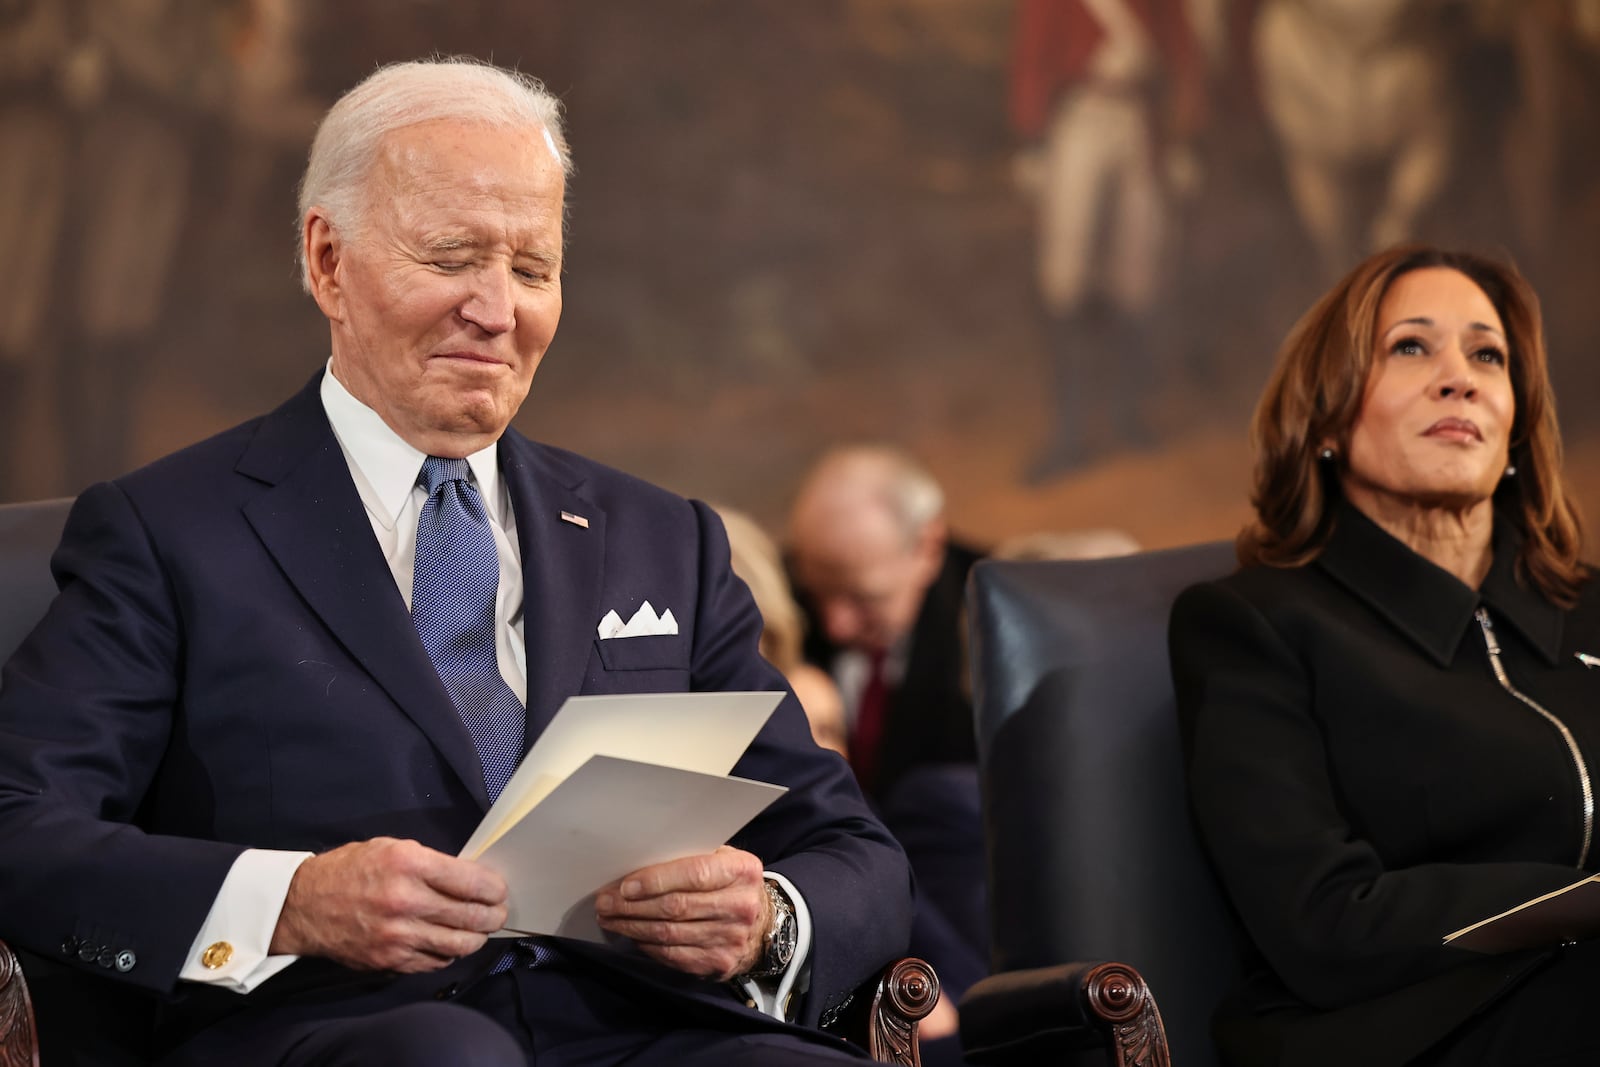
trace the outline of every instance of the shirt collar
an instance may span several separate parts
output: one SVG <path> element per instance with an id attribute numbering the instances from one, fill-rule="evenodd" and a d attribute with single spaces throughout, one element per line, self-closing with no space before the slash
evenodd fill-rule
<path id="1" fill-rule="evenodd" d="M 1516 576 L 1516 564 L 1523 540 L 1515 524 L 1498 511 L 1495 516 L 1492 564 L 1480 588 L 1475 591 L 1453 575 L 1420 556 L 1347 502 L 1340 504 L 1330 539 L 1315 562 L 1338 582 L 1375 609 L 1442 666 L 1449 665 L 1480 604 L 1487 606 L 1497 626 L 1509 624 L 1551 664 L 1559 655 L 1564 613 L 1537 591 L 1523 584 Z"/>
<path id="2" fill-rule="evenodd" d="M 375 411 L 353 396 L 331 371 L 331 359 L 321 382 L 321 400 L 331 425 L 349 461 L 370 489 L 369 506 L 385 528 L 392 528 L 416 483 L 426 454 L 402 439 Z M 496 521 L 502 520 L 496 442 L 466 457 L 481 496 Z"/>

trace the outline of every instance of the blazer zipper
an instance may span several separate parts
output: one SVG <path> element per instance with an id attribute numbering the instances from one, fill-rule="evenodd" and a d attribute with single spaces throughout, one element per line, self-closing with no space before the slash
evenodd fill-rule
<path id="1" fill-rule="evenodd" d="M 1584 867 L 1590 850 L 1593 832 L 1595 805 L 1591 779 L 1586 763 L 1572 733 L 1560 719 L 1513 686 L 1500 658 L 1501 649 L 1495 637 L 1493 625 L 1485 608 L 1480 606 L 1474 614 L 1482 632 L 1491 666 L 1500 685 L 1509 694 L 1539 714 L 1557 730 L 1565 743 L 1577 774 L 1581 791 L 1583 815 L 1583 838 L 1576 865 L 1580 869 Z"/>

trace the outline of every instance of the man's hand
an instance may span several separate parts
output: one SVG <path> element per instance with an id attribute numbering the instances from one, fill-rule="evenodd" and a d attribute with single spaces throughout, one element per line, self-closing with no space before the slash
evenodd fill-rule
<path id="1" fill-rule="evenodd" d="M 759 959 L 773 918 L 763 881 L 763 865 L 755 855 L 725 845 L 716 852 L 643 868 L 598 892 L 595 906 L 600 927 L 633 940 L 646 955 L 678 970 L 709 979 L 728 980 L 751 969 Z"/>
<path id="2" fill-rule="evenodd" d="M 294 875 L 271 942 L 270 953 L 325 957 L 355 969 L 412 973 L 436 970 L 482 947 L 488 934 L 500 929 L 507 916 L 507 889 L 502 876 L 473 862 L 440 853 L 414 841 L 380 838 L 349 844 L 304 861 Z"/>

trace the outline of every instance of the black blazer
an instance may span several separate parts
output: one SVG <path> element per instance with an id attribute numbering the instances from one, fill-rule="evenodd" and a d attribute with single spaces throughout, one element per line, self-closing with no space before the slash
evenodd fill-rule
<path id="1" fill-rule="evenodd" d="M 930 764 L 976 764 L 975 726 L 971 701 L 963 672 L 965 650 L 963 606 L 967 574 L 983 554 L 953 540 L 947 546 L 940 571 L 926 593 L 911 632 L 908 665 L 900 685 L 889 694 L 883 738 L 880 745 L 877 774 L 870 792 L 879 799 L 887 798 L 894 783 L 910 768 Z M 829 641 L 804 590 L 797 588 L 797 596 L 807 617 L 806 659 L 829 672 L 834 659 L 843 650 Z"/>
<path id="2" fill-rule="evenodd" d="M 1551 956 L 1543 950 L 1491 957 L 1441 946 L 1441 936 L 1522 901 L 1571 883 L 1596 866 L 1597 847 L 1579 860 L 1586 832 L 1579 769 L 1556 727 L 1497 683 L 1474 611 L 1488 609 L 1511 684 L 1567 724 L 1590 771 L 1600 770 L 1600 679 L 1574 653 L 1600 653 L 1600 595 L 1591 581 L 1574 611 L 1562 611 L 1514 578 L 1519 537 L 1507 521 L 1496 522 L 1494 566 L 1477 591 L 1412 552 L 1348 505 L 1339 512 L 1331 541 L 1315 563 L 1292 569 L 1256 567 L 1186 590 L 1173 609 L 1169 639 L 1193 805 L 1201 835 L 1250 941 L 1246 984 L 1218 1016 L 1216 1035 L 1226 1057 L 1238 1063 L 1402 1063 L 1431 1046 Z"/>

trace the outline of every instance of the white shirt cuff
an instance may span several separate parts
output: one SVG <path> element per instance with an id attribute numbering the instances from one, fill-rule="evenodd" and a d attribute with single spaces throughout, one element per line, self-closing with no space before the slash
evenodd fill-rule
<path id="1" fill-rule="evenodd" d="M 754 1006 L 763 1013 L 781 1021 L 793 1021 L 792 1003 L 795 994 L 804 994 L 809 987 L 809 951 L 812 941 L 812 923 L 806 903 L 791 881 L 780 874 L 768 870 L 763 874 L 777 883 L 792 903 L 797 925 L 796 949 L 786 970 L 781 974 L 761 979 L 742 979 L 739 984 Z"/>
<path id="2" fill-rule="evenodd" d="M 211 984 L 242 994 L 248 993 L 298 959 L 295 955 L 268 955 L 268 950 L 294 874 L 313 853 L 254 849 L 244 851 L 231 867 L 179 973 L 179 980 Z"/>

